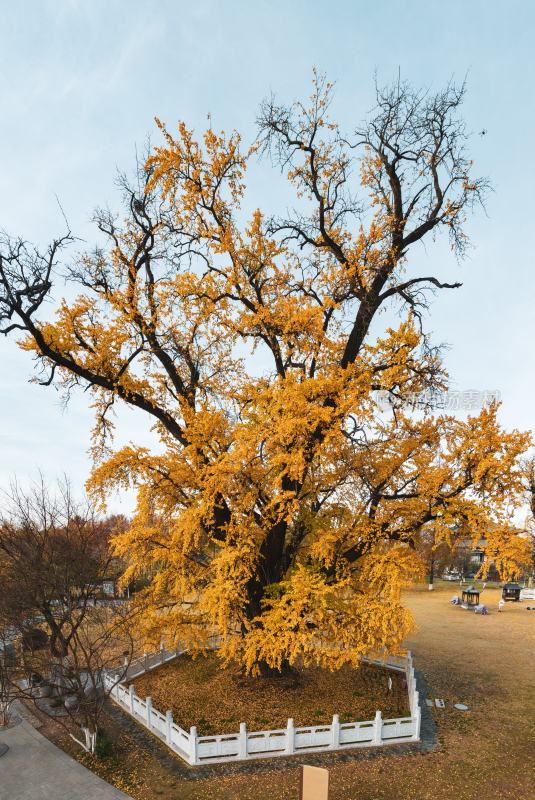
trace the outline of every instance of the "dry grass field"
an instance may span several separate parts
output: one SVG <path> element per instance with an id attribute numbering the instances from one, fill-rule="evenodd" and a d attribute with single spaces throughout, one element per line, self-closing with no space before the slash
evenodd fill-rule
<path id="1" fill-rule="evenodd" d="M 452 606 L 448 602 L 458 587 L 445 585 L 430 593 L 423 587 L 406 592 L 406 601 L 414 612 L 418 628 L 407 644 L 414 650 L 417 668 L 423 670 L 434 696 L 445 699 L 446 709 L 434 711 L 439 733 L 439 744 L 435 751 L 426 755 L 392 756 L 386 751 L 379 758 L 331 764 L 331 800 L 478 800 L 489 798 L 533 800 L 535 796 L 535 612 L 526 611 L 527 603 L 518 604 L 508 603 L 503 613 L 497 613 L 499 590 L 487 588 L 482 598 L 492 612 L 485 618 Z M 100 763 L 97 769 L 102 775 L 130 793 L 137 800 L 289 800 L 297 797 L 297 766 L 277 770 L 266 763 L 262 772 L 227 775 L 192 781 L 180 777 L 167 770 L 151 749 L 140 746 L 125 732 L 119 733 L 112 723 L 119 740 L 119 755 Z M 460 700 L 471 708 L 469 713 L 457 712 L 452 705 Z"/>

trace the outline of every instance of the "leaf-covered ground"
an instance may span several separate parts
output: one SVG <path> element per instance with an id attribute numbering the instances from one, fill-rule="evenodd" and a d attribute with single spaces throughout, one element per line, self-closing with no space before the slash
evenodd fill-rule
<path id="1" fill-rule="evenodd" d="M 417 667 L 425 673 L 434 696 L 445 699 L 446 709 L 433 711 L 439 732 L 439 747 L 428 755 L 392 756 L 387 751 L 379 758 L 330 764 L 330 800 L 480 800 L 486 798 L 505 800 L 532 800 L 535 796 L 535 690 L 534 686 L 535 613 L 526 610 L 527 603 L 518 604 L 508 603 L 503 613 L 497 613 L 499 591 L 486 589 L 481 598 L 490 608 L 491 615 L 482 617 L 449 605 L 450 596 L 459 590 L 454 584 L 440 587 L 431 594 L 424 587 L 406 592 L 406 601 L 415 614 L 418 630 L 408 643 L 414 651 Z M 116 754 L 91 766 L 97 772 L 138 800 L 293 800 L 298 796 L 299 767 L 294 763 L 288 768 L 273 767 L 264 761 L 264 771 L 191 780 L 180 777 L 168 770 L 155 753 L 165 753 L 165 748 L 157 742 L 150 748 L 143 747 L 111 720 L 107 720 L 108 729 L 117 740 Z M 452 704 L 461 701 L 472 709 L 467 713 L 456 711 Z M 62 745 L 79 758 L 72 742 L 63 738 Z"/>
<path id="2" fill-rule="evenodd" d="M 299 670 L 295 677 L 272 680 L 245 678 L 233 669 L 221 670 L 215 654 L 193 658 L 182 656 L 166 665 L 155 669 L 135 681 L 135 691 L 141 697 L 151 696 L 154 707 L 161 711 L 172 710 L 175 721 L 184 728 L 196 725 L 200 735 L 222 734 L 237 731 L 240 722 L 246 722 L 250 730 L 285 728 L 289 717 L 293 718 L 296 726 L 331 723 L 333 714 L 339 714 L 341 722 L 373 719 L 377 709 L 381 710 L 384 718 L 409 715 L 407 692 L 402 685 L 402 675 L 364 664 L 357 670 L 346 667 L 336 674 L 322 669 Z M 392 692 L 388 688 L 388 676 L 393 680 Z"/>

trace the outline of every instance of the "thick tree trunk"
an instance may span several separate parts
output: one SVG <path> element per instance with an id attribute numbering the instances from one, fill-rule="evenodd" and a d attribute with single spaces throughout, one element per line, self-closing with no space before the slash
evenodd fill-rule
<path id="1" fill-rule="evenodd" d="M 295 679 L 297 675 L 297 671 L 290 665 L 288 661 L 284 660 L 281 665 L 281 669 L 277 670 L 269 665 L 264 661 L 260 661 L 258 664 L 259 672 L 259 677 L 262 679 L 274 680 L 285 679 Z"/>
<path id="2" fill-rule="evenodd" d="M 251 577 L 247 584 L 247 603 L 244 609 L 245 614 L 248 620 L 252 621 L 262 613 L 262 604 L 265 594 L 265 590 L 268 585 L 279 582 L 283 576 L 283 550 L 287 526 L 286 522 L 282 521 L 272 527 L 266 535 L 261 547 L 255 573 Z"/>

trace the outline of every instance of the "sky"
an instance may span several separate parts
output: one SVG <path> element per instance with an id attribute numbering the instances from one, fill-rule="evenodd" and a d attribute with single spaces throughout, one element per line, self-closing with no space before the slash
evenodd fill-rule
<path id="1" fill-rule="evenodd" d="M 394 0 L 321 2 L 314 0 L 155 2 L 132 0 L 25 0 L 24 4 L 0 0 L 0 87 L 2 102 L 0 133 L 0 228 L 43 245 L 65 229 L 58 200 L 74 233 L 91 245 L 95 236 L 89 219 L 95 206 L 120 207 L 115 178 L 118 169 L 129 171 L 148 137 L 157 142 L 156 115 L 172 129 L 180 118 L 200 132 L 211 122 L 213 129 L 239 129 L 247 143 L 253 140 L 258 103 L 273 91 L 284 102 L 309 96 L 314 66 L 336 83 L 334 115 L 350 131 L 373 105 L 374 75 L 386 83 L 400 76 L 417 86 L 439 90 L 449 79 L 468 80 L 464 115 L 474 135 L 471 147 L 478 174 L 487 176 L 494 186 L 484 213 L 480 211 L 468 225 L 474 246 L 465 262 L 458 264 L 445 243 L 429 244 L 416 257 L 442 279 L 463 281 L 462 289 L 437 295 L 426 324 L 436 343 L 448 344 L 444 357 L 455 392 L 472 392 L 473 399 L 497 392 L 502 400 L 501 419 L 508 428 L 535 429 L 533 344 L 535 340 L 533 214 L 535 104 L 533 100 L 535 5 L 528 0 L 449 0 Z M 65 407 L 55 389 L 31 385 L 32 361 L 12 340 L 0 339 L 0 489 L 16 478 L 24 484 L 42 472 L 49 481 L 67 473 L 80 494 L 91 467 L 87 453 L 92 422 L 89 396 L 79 391 Z M 278 178 L 260 167 L 249 202 L 275 211 L 285 193 Z M 148 425 L 139 413 L 122 412 L 118 421 L 118 442 L 151 443 Z M 131 497 L 114 498 L 113 510 L 128 510 Z"/>

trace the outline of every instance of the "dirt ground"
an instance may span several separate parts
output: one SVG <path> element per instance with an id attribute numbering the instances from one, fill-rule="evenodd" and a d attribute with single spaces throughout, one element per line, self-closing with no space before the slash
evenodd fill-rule
<path id="1" fill-rule="evenodd" d="M 394 756 L 386 753 L 372 760 L 359 760 L 330 764 L 330 800 L 476 800 L 490 798 L 533 800 L 535 796 L 535 612 L 525 610 L 530 603 L 508 603 L 503 613 L 496 612 L 500 593 L 495 589 L 486 589 L 481 598 L 492 612 L 485 618 L 449 604 L 449 599 L 459 588 L 455 585 L 439 585 L 431 594 L 425 586 L 406 592 L 406 601 L 414 613 L 418 629 L 407 643 L 413 650 L 417 669 L 422 670 L 431 688 L 432 696 L 445 699 L 445 709 L 433 711 L 438 726 L 439 742 L 437 749 L 429 754 Z M 297 798 L 298 766 L 276 769 L 267 764 L 258 772 L 189 780 L 178 776 L 165 767 L 165 758 L 158 759 L 155 754 L 164 752 L 159 745 L 149 748 L 134 741 L 131 735 L 110 722 L 110 732 L 119 739 L 117 754 L 93 766 L 101 775 L 132 795 L 137 800 L 288 800 Z M 452 705 L 464 701 L 470 708 L 469 712 L 456 711 Z M 64 746 L 73 753 L 72 745 L 64 740 Z"/>
<path id="2" fill-rule="evenodd" d="M 384 719 L 409 715 L 408 698 L 401 674 L 366 665 L 356 670 L 346 666 L 336 674 L 323 669 L 298 670 L 295 676 L 273 680 L 245 678 L 233 669 L 221 670 L 215 654 L 192 659 L 186 655 L 135 680 L 135 693 L 142 698 L 150 695 L 155 708 L 163 711 L 171 708 L 175 722 L 187 729 L 195 723 L 200 735 L 220 734 L 237 730 L 241 721 L 247 722 L 249 730 L 276 729 L 286 727 L 288 718 L 292 716 L 297 727 L 315 724 L 331 724 L 333 714 L 338 714 L 341 722 L 373 719 L 377 709 L 381 709 Z M 392 692 L 388 690 L 388 676 L 392 677 Z"/>

